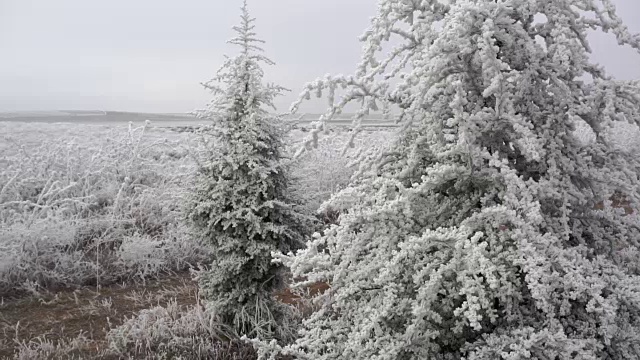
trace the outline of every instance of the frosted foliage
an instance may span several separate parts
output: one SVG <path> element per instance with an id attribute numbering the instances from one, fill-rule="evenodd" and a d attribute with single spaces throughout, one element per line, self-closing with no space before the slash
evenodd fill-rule
<path id="1" fill-rule="evenodd" d="M 640 129 L 636 123 L 618 122 L 605 132 L 610 139 L 613 147 L 619 150 L 630 153 L 638 154 L 640 150 Z M 595 134 L 588 124 L 580 120 L 576 120 L 575 129 L 573 133 L 578 140 L 583 144 L 589 144 L 596 141 L 596 136 Z"/>
<path id="2" fill-rule="evenodd" d="M 622 123 L 610 129 L 610 135 L 616 142 L 616 147 L 621 150 L 624 151 L 637 154 L 640 149 L 640 130 L 637 124 L 626 123 Z"/>
<path id="3" fill-rule="evenodd" d="M 367 154 L 377 154 L 379 149 L 389 145 L 395 137 L 395 132 L 384 130 L 367 131 L 359 135 L 355 140 L 353 148 L 349 148 L 348 152 L 343 151 L 348 143 L 352 141 L 350 132 L 337 130 L 332 136 L 321 137 L 318 142 L 318 146 L 307 151 L 299 160 L 292 169 L 292 175 L 295 181 L 294 192 L 303 202 L 308 212 L 325 212 L 321 205 L 336 192 L 346 187 L 354 176 L 358 177 L 360 170 L 357 166 L 360 158 Z M 299 133 L 292 132 L 293 140 L 289 146 L 293 149 L 299 149 L 302 138 Z"/>
<path id="4" fill-rule="evenodd" d="M 315 236 L 306 249 L 276 258 L 290 268 L 300 287 L 312 282 L 327 282 L 331 289 L 315 298 L 318 308 L 304 323 L 297 341 L 283 348 L 256 341 L 263 357 L 280 352 L 307 359 L 640 359 L 640 259 L 638 215 L 624 216 L 624 210 L 613 208 L 609 199 L 625 197 L 637 212 L 639 158 L 614 147 L 610 130 L 619 123 L 640 123 L 640 86 L 637 82 L 612 80 L 601 67 L 589 61 L 588 30 L 611 32 L 620 44 L 640 51 L 640 36 L 627 33 L 610 0 L 449 0 L 382 0 L 369 28 L 362 37 L 365 52 L 354 76 L 329 76 L 308 85 L 300 100 L 315 93 L 328 95 L 331 106 L 324 119 L 329 119 L 354 100 L 362 105 L 362 112 L 398 107 L 405 130 L 390 152 L 375 160 L 374 172 L 333 197 L 336 203 L 346 197 L 352 205 L 341 214 L 338 224 Z M 580 141 L 574 130 L 579 122 L 594 134 L 591 142 Z"/>
<path id="5" fill-rule="evenodd" d="M 255 38 L 253 20 L 249 15 L 245 1 L 240 26 L 234 28 L 239 36 L 229 42 L 240 46 L 241 54 L 227 60 L 214 79 L 204 85 L 212 91 L 214 98 L 205 109 L 197 112 L 201 118 L 214 120 L 214 124 L 201 133 L 203 141 L 203 151 L 198 157 L 198 176 L 187 214 L 196 232 L 210 245 L 214 253 L 214 259 L 209 271 L 198 276 L 203 295 L 215 313 L 219 314 L 223 322 L 233 326 L 238 333 L 247 334 L 254 331 L 252 323 L 243 321 L 239 316 L 247 312 L 259 318 L 257 302 L 270 302 L 270 293 L 279 285 L 281 265 L 271 263 L 271 252 L 278 250 L 286 251 L 299 248 L 304 244 L 303 238 L 307 218 L 297 211 L 297 205 L 288 195 L 289 178 L 281 153 L 283 135 L 279 119 L 268 114 L 264 107 L 272 105 L 272 98 L 280 93 L 281 88 L 273 85 L 263 86 L 260 63 L 272 64 L 264 56 L 254 54 L 260 49 L 254 44 L 262 42 Z M 275 302 L 270 310 L 277 313 Z M 263 319 L 254 319 L 258 323 Z"/>

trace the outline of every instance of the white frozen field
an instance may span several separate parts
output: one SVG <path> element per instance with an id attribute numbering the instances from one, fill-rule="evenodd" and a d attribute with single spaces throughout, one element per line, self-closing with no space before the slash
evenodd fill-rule
<path id="1" fill-rule="evenodd" d="M 134 116 L 120 115 L 120 121 L 92 121 L 105 116 L 95 114 L 78 116 L 81 122 L 58 121 L 72 119 L 69 115 L 54 116 L 38 114 L 37 120 L 32 115 L 25 121 L 4 118 L 0 123 L 0 297 L 5 297 L 16 291 L 23 292 L 50 286 L 76 286 L 95 281 L 96 272 L 105 284 L 120 278 L 154 276 L 163 271 L 174 271 L 203 260 L 207 250 L 181 236 L 185 233 L 178 223 L 181 200 L 190 183 L 195 164 L 189 154 L 198 146 L 197 135 L 190 131 L 180 132 L 169 127 L 186 126 L 180 121 L 153 121 L 146 127 L 144 121 L 129 122 Z M 350 155 L 340 155 L 350 134 L 336 127 L 338 134 L 321 138 L 318 148 L 308 151 L 293 167 L 294 176 L 299 179 L 294 190 L 303 195 L 308 207 L 314 210 L 336 190 L 346 185 L 354 169 L 349 167 Z M 86 239 L 90 243 L 77 243 L 85 237 L 99 233 L 103 234 L 102 243 L 119 243 L 109 263 L 98 263 L 93 256 L 93 239 Z M 393 140 L 393 130 L 371 128 L 359 135 L 354 151 L 371 143 L 381 144 Z M 289 149 L 295 150 L 307 133 L 304 129 L 294 129 L 287 138 Z M 40 253 L 24 252 L 33 246 L 39 249 Z M 113 229 L 106 229 L 113 221 Z M 76 249 L 67 255 L 70 247 Z"/>

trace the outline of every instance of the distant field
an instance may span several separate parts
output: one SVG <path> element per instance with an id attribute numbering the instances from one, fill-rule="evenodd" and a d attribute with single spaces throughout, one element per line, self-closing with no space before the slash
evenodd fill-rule
<path id="1" fill-rule="evenodd" d="M 189 126 L 193 126 L 203 123 L 203 121 L 192 116 L 179 114 L 160 114 L 142 113 L 90 111 L 58 111 L 56 112 L 39 112 L 17 113 L 4 113 L 0 114 L 0 121 L 22 122 L 33 123 L 61 123 L 76 124 L 109 125 L 126 124 L 129 122 L 139 123 L 149 119 L 156 127 Z"/>
<path id="2" fill-rule="evenodd" d="M 0 112 L 0 122 L 36 123 L 59 124 L 80 124 L 112 127 L 125 126 L 129 123 L 142 124 L 147 120 L 152 121 L 148 129 L 159 128 L 169 128 L 180 131 L 189 130 L 210 122 L 185 113 L 145 113 L 110 111 L 86 110 L 61 110 L 59 111 L 6 112 Z M 636 151 L 640 146 L 640 130 L 636 124 L 621 123 L 612 128 L 609 133 L 618 148 L 628 151 Z M 361 124 L 366 128 L 379 129 L 394 128 L 398 126 L 393 117 L 386 119 L 380 114 L 370 114 Z M 304 113 L 284 116 L 286 122 L 297 125 L 303 131 L 320 118 L 321 114 Z M 329 122 L 333 126 L 340 128 L 347 128 L 352 125 L 352 114 L 341 114 Z M 576 132 L 579 139 L 584 142 L 594 141 L 594 135 L 585 124 L 577 124 Z"/>
<path id="3" fill-rule="evenodd" d="M 187 114 L 138 113 L 130 112 L 102 111 L 88 111 L 66 110 L 64 111 L 53 111 L 0 113 L 0 121 L 35 123 L 53 123 L 107 125 L 127 124 L 129 122 L 139 123 L 149 119 L 152 123 L 152 127 L 166 127 L 197 126 L 208 122 Z M 384 120 L 381 116 L 371 115 L 361 123 L 367 127 L 396 127 L 395 122 L 391 119 Z M 318 120 L 321 114 L 302 114 L 298 115 L 285 116 L 285 120 L 302 125 Z M 331 121 L 331 125 L 346 126 L 352 124 L 351 114 L 343 114 Z"/>

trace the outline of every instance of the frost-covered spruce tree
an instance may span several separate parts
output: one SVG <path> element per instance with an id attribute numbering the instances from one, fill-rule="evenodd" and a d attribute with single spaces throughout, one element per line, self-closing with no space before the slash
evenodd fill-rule
<path id="1" fill-rule="evenodd" d="M 187 214 L 196 233 L 211 245 L 214 255 L 210 270 L 200 275 L 198 280 L 203 296 L 213 311 L 238 332 L 246 334 L 270 327 L 274 321 L 278 321 L 278 307 L 270 295 L 280 282 L 280 265 L 271 263 L 271 253 L 275 251 L 287 251 L 300 248 L 303 243 L 307 219 L 298 212 L 296 203 L 288 195 L 289 178 L 283 156 L 283 133 L 279 118 L 270 114 L 265 108 L 273 107 L 273 99 L 283 91 L 282 87 L 263 83 L 263 72 L 260 63 L 273 64 L 273 62 L 259 53 L 262 49 L 258 45 L 263 42 L 256 38 L 254 19 L 249 16 L 246 0 L 242 8 L 241 25 L 233 28 L 238 35 L 229 42 L 240 47 L 241 51 L 237 56 L 227 59 L 214 78 L 203 85 L 215 95 L 205 109 L 197 112 L 200 118 L 214 120 L 213 124 L 205 135 L 206 158 L 200 160 L 196 184 Z"/>
<path id="2" fill-rule="evenodd" d="M 261 344 L 262 354 L 289 353 L 303 359 L 560 359 L 640 359 L 640 223 L 637 215 L 624 216 L 624 210 L 612 208 L 610 198 L 625 195 L 637 212 L 640 159 L 614 149 L 608 130 L 618 122 L 640 123 L 640 83 L 614 80 L 589 59 L 588 30 L 611 32 L 619 44 L 640 50 L 640 36 L 630 34 L 617 15 L 611 0 L 381 0 L 370 27 L 363 36 L 364 56 L 354 76 L 325 77 L 309 84 L 301 99 L 316 93 L 328 93 L 331 106 L 323 120 L 328 120 L 351 102 L 363 104 L 355 123 L 371 110 L 400 108 L 403 130 L 395 146 L 375 160 L 368 175 L 337 195 L 332 201 L 345 209 L 336 225 L 317 235 L 305 250 L 279 258 L 303 283 L 328 282 L 330 289 L 315 298 L 317 310 L 304 322 L 298 341 L 282 349 L 275 344 Z M 587 144 L 577 141 L 574 131 L 577 124 L 590 126 L 596 140 Z M 604 209 L 594 209 L 600 200 L 605 200 Z"/>

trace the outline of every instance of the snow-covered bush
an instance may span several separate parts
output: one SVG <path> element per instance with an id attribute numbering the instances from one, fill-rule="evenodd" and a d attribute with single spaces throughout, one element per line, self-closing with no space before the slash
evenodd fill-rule
<path id="1" fill-rule="evenodd" d="M 101 284 L 134 277 L 155 276 L 162 272 L 186 269 L 189 265 L 209 260 L 209 251 L 193 238 L 180 222 L 182 215 L 180 205 L 194 167 L 188 154 L 188 137 L 169 140 L 159 131 L 153 131 L 146 125 L 125 130 L 86 126 L 67 127 L 60 125 L 9 123 L 0 123 L 3 140 L 0 145 L 2 167 L 0 171 L 0 297 L 46 288 Z M 153 259 L 138 252 L 145 250 Z"/>
<path id="2" fill-rule="evenodd" d="M 118 356 L 140 359 L 173 359 L 177 358 L 192 359 L 256 359 L 256 354 L 250 346 L 239 341 L 233 330 L 224 324 L 220 323 L 217 316 L 208 309 L 199 304 L 185 308 L 179 306 L 173 301 L 164 306 L 159 306 L 141 311 L 138 315 L 127 320 L 121 325 L 110 330 L 107 336 L 107 340 L 109 344 L 109 352 Z"/>
<path id="3" fill-rule="evenodd" d="M 278 250 L 288 251 L 303 246 L 307 222 L 289 193 L 290 182 L 288 168 L 282 155 L 284 135 L 279 118 L 269 114 L 265 108 L 273 106 L 273 98 L 281 93 L 283 88 L 270 84 L 264 85 L 261 63 L 272 64 L 267 58 L 259 54 L 258 40 L 254 31 L 254 19 L 249 16 L 246 0 L 242 8 L 241 25 L 233 28 L 239 35 L 229 42 L 240 47 L 241 51 L 236 57 L 226 59 L 214 78 L 203 85 L 215 95 L 205 109 L 197 112 L 198 117 L 214 121 L 212 126 L 202 130 L 203 150 L 195 159 L 198 163 L 197 178 L 188 206 L 187 215 L 196 234 L 210 245 L 214 258 L 209 270 L 199 275 L 198 280 L 203 296 L 222 322 L 231 326 L 240 334 L 254 334 L 257 326 L 277 337 L 284 334 L 278 325 L 288 310 L 272 299 L 271 292 L 281 284 L 281 265 L 271 263 L 271 252 Z"/>
<path id="4" fill-rule="evenodd" d="M 82 334 L 70 340 L 63 339 L 56 341 L 52 341 L 44 336 L 38 337 L 28 342 L 18 342 L 17 346 L 17 351 L 13 358 L 15 360 L 53 359 L 78 360 L 86 358 L 86 350 L 92 345 L 90 340 Z"/>
<path id="5" fill-rule="evenodd" d="M 207 261 L 211 258 L 211 250 L 196 239 L 182 223 L 176 223 L 167 227 L 161 237 L 153 237 L 149 235 L 141 234 L 128 235 L 123 237 L 119 246 L 115 251 L 115 265 L 119 270 L 120 276 L 135 277 L 141 281 L 154 277 L 167 271 L 174 271 L 185 270 L 191 267 Z"/>
<path id="6" fill-rule="evenodd" d="M 356 138 L 352 150 L 345 152 L 343 151 L 351 139 L 351 133 L 337 128 L 335 134 L 319 139 L 317 146 L 309 149 L 297 159 L 292 168 L 292 176 L 294 180 L 293 190 L 302 201 L 307 212 L 312 213 L 317 212 L 321 204 L 327 200 L 335 193 L 344 188 L 351 182 L 353 175 L 357 173 L 357 161 L 362 152 L 386 147 L 394 140 L 396 133 L 390 130 L 373 128 L 369 131 L 365 131 Z M 303 138 L 294 131 L 289 146 L 293 149 L 298 149 Z"/>
<path id="7" fill-rule="evenodd" d="M 28 227 L 22 224 L 17 224 L 0 228 L 0 296 L 5 296 L 17 293 L 36 293 L 44 288 L 64 286 L 83 285 L 88 283 L 96 277 L 96 269 L 95 262 L 88 258 L 83 251 L 75 251 L 68 249 L 74 245 L 75 229 L 67 224 L 50 221 L 37 223 Z"/>
<path id="8" fill-rule="evenodd" d="M 327 77 L 310 84 L 301 99 L 325 92 L 333 105 L 314 133 L 315 137 L 330 118 L 354 100 L 363 105 L 355 124 L 370 110 L 396 108 L 405 129 L 394 147 L 370 164 L 368 174 L 337 195 L 333 201 L 350 203 L 337 224 L 315 237 L 306 250 L 277 257 L 303 285 L 316 282 L 329 283 L 329 289 L 315 298 L 318 308 L 303 324 L 298 340 L 287 346 L 256 341 L 262 356 L 278 353 L 291 354 L 302 359 L 611 359 L 640 359 L 640 217 L 626 215 L 605 199 L 624 193 L 638 213 L 640 158 L 616 148 L 609 129 L 620 123 L 640 123 L 640 83 L 614 80 L 589 59 L 588 30 L 610 31 L 619 43 L 640 50 L 640 35 L 631 35 L 616 14 L 611 0 L 423 0 L 380 0 L 376 17 L 363 37 L 365 53 L 354 76 Z M 595 135 L 592 142 L 579 141 L 574 130 L 578 123 L 586 124 Z M 339 88 L 345 89 L 341 99 L 333 101 Z M 605 207 L 597 210 L 594 206 L 604 199 Z"/>

